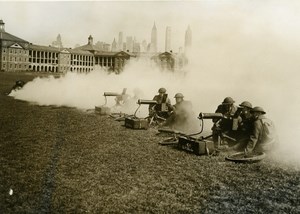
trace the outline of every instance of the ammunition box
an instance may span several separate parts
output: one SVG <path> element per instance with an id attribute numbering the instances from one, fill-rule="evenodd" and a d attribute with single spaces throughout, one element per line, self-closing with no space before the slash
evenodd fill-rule
<path id="1" fill-rule="evenodd" d="M 208 155 L 212 153 L 215 149 L 214 144 L 212 141 L 203 140 L 199 140 L 194 138 L 190 138 L 181 136 L 181 137 L 178 138 L 178 147 L 179 149 L 194 153 L 194 154 L 199 155 Z"/>
<path id="2" fill-rule="evenodd" d="M 134 118 L 129 117 L 125 118 L 125 127 L 133 129 L 147 129 L 149 128 L 149 124 L 147 119 L 138 118 Z"/>
<path id="3" fill-rule="evenodd" d="M 109 115 L 111 113 L 111 109 L 108 107 L 102 106 L 98 107 L 100 106 L 96 106 L 95 109 L 95 111 L 101 115 Z"/>

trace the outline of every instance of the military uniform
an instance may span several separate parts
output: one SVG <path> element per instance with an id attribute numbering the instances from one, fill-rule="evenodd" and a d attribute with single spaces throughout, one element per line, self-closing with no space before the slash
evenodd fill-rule
<path id="1" fill-rule="evenodd" d="M 231 131 L 232 129 L 233 124 L 232 120 L 234 117 L 237 110 L 237 106 L 233 105 L 229 111 L 227 110 L 225 105 L 219 105 L 215 113 L 220 113 L 224 115 L 224 118 L 222 119 L 213 119 L 214 124 L 215 123 L 217 122 L 219 123 L 218 125 L 222 132 L 223 131 Z M 219 122 L 217 121 L 220 120 Z"/>
<path id="2" fill-rule="evenodd" d="M 271 150 L 271 149 L 274 145 L 276 141 L 276 136 L 274 136 L 274 135 L 268 138 L 265 138 L 263 137 L 264 127 L 263 123 L 267 123 L 274 127 L 274 125 L 272 121 L 268 119 L 263 115 L 261 115 L 254 121 L 253 125 L 252 134 L 251 132 L 250 137 L 248 143 L 246 147 L 246 152 L 253 152 L 251 151 L 263 152 Z"/>
<path id="3" fill-rule="evenodd" d="M 224 117 L 221 119 L 213 119 L 214 126 L 212 128 L 213 136 L 213 140 L 216 146 L 218 146 L 220 133 L 226 134 L 230 137 L 236 138 L 237 131 L 233 131 L 233 119 L 236 113 L 238 108 L 232 103 L 236 102 L 230 97 L 226 97 L 222 103 L 222 104 L 218 106 L 216 111 L 214 112 L 217 113 L 221 113 Z"/>
<path id="4" fill-rule="evenodd" d="M 157 95 L 154 96 L 153 101 L 154 99 L 157 103 L 158 104 L 153 104 L 149 105 L 149 113 L 150 115 L 154 113 L 154 112 L 159 116 L 165 118 L 169 117 L 172 111 L 173 111 L 173 107 L 172 107 L 170 99 L 168 97 L 164 97 L 168 95 L 164 94 L 163 96 Z"/>
<path id="5" fill-rule="evenodd" d="M 188 131 L 191 120 L 191 118 L 193 114 L 192 108 L 192 104 L 190 101 L 186 101 L 184 100 L 180 102 L 173 105 L 173 111 L 171 115 L 167 120 L 165 124 L 166 125 L 172 127 L 172 128 L 177 130 L 186 132 Z"/>

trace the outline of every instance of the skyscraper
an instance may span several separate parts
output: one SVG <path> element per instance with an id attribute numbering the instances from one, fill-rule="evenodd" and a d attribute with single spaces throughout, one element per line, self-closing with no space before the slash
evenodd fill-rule
<path id="1" fill-rule="evenodd" d="M 60 48 L 63 48 L 61 37 L 61 36 L 59 33 L 56 39 L 57 40 L 52 42 L 52 46 Z"/>
<path id="2" fill-rule="evenodd" d="M 157 31 L 155 23 L 154 24 L 154 25 L 152 29 L 151 36 L 151 44 L 150 51 L 156 53 L 157 51 Z"/>
<path id="3" fill-rule="evenodd" d="M 118 50 L 121 51 L 123 50 L 123 32 L 119 32 L 118 45 Z"/>
<path id="4" fill-rule="evenodd" d="M 113 52 L 117 52 L 117 44 L 115 38 L 114 38 L 111 48 L 112 53 Z"/>
<path id="5" fill-rule="evenodd" d="M 133 40 L 132 36 L 128 36 L 127 38 L 126 36 L 126 51 L 132 52 L 133 50 Z"/>
<path id="6" fill-rule="evenodd" d="M 186 29 L 185 38 L 185 52 L 186 52 L 191 48 L 192 44 L 192 32 L 190 27 L 189 25 L 187 31 Z"/>
<path id="7" fill-rule="evenodd" d="M 171 51 L 171 27 L 167 26 L 166 28 L 165 43 L 165 51 L 167 52 Z"/>

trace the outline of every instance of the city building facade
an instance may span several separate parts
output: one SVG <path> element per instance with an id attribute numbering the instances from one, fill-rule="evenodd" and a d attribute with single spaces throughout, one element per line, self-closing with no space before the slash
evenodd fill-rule
<path id="1" fill-rule="evenodd" d="M 114 38 L 112 45 L 101 42 L 94 44 L 93 37 L 89 35 L 87 44 L 73 48 L 63 48 L 61 38 L 59 34 L 53 46 L 45 46 L 34 44 L 6 32 L 4 20 L 0 20 L 0 71 L 21 72 L 21 71 L 61 73 L 73 72 L 84 73 L 92 71 L 98 68 L 101 68 L 109 72 L 121 73 L 128 61 L 134 58 L 150 59 L 163 70 L 167 70 L 174 71 L 182 69 L 187 63 L 187 59 L 183 53 L 174 53 L 170 50 L 162 53 L 157 53 L 157 31 L 155 23 L 152 29 L 151 36 L 151 43 L 147 46 L 145 39 L 142 44 L 137 42 L 132 36 L 126 37 L 126 42 L 122 43 L 123 37 L 123 32 L 119 33 L 118 43 Z M 166 33 L 166 50 L 171 48 L 171 28 L 167 26 Z M 186 33 L 185 44 L 185 48 L 190 47 L 191 43 L 191 31 L 189 27 Z"/>

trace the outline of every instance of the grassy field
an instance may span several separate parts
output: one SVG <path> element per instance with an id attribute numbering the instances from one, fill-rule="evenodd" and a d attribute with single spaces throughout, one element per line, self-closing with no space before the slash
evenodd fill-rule
<path id="1" fill-rule="evenodd" d="M 156 130 L 134 130 L 126 129 L 123 124 L 108 117 L 99 116 L 93 112 L 85 112 L 73 108 L 49 106 L 38 106 L 23 101 L 19 101 L 5 95 L 17 79 L 32 80 L 36 75 L 5 73 L 0 73 L 0 213 L 300 213 L 300 172 L 299 168 L 278 163 L 269 158 L 259 163 L 253 164 L 235 164 L 224 160 L 225 154 L 210 157 L 206 156 L 196 156 L 176 149 L 172 147 L 162 147 L 157 144 L 162 138 L 156 135 Z M 14 190 L 13 195 L 9 194 L 10 189 Z"/>

